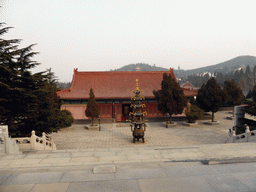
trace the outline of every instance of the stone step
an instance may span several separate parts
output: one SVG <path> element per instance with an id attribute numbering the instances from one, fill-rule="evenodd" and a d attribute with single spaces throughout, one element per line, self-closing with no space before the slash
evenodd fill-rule
<path id="1" fill-rule="evenodd" d="M 114 148 L 78 149 L 73 149 L 49 151 L 37 151 L 24 153 L 20 155 L 6 155 L 0 158 L 0 169 L 32 168 L 73 166 L 104 165 L 135 163 L 143 164 L 147 163 L 166 162 L 194 162 L 198 161 L 200 162 L 204 161 L 213 162 L 223 161 L 233 159 L 240 159 L 238 160 L 249 159 L 251 161 L 256 159 L 256 143 L 229 143 L 225 144 L 214 144 L 180 147 L 170 147 L 172 146 L 159 147 Z"/>

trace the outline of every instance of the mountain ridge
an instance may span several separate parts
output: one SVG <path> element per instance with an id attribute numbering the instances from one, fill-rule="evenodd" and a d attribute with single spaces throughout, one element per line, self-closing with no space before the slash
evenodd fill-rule
<path id="1" fill-rule="evenodd" d="M 244 69 L 249 65 L 251 69 L 252 68 L 256 65 L 256 57 L 254 56 L 246 55 L 242 55 L 226 61 L 216 64 L 204 67 L 186 70 L 179 70 L 175 69 L 174 71 L 176 76 L 181 76 L 190 74 L 200 74 L 208 72 L 213 73 L 217 72 L 221 72 L 225 74 L 230 72 L 233 71 L 233 72 L 237 70 Z M 112 70 L 110 71 L 169 71 L 169 69 L 161 67 L 157 67 L 155 64 L 152 66 L 148 64 L 142 63 L 138 63 L 134 64 L 129 64 L 122 67 L 118 69 Z"/>

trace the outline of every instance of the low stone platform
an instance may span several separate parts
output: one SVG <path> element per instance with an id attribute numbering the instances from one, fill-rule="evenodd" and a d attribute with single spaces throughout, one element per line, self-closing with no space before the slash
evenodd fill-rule
<path id="1" fill-rule="evenodd" d="M 85 129 L 90 130 L 99 130 L 99 125 L 85 125 Z"/>
<path id="2" fill-rule="evenodd" d="M 219 125 L 221 123 L 218 121 L 206 121 L 205 124 L 208 125 Z"/>
<path id="3" fill-rule="evenodd" d="M 198 126 L 198 122 L 192 123 L 185 122 L 182 124 L 186 126 L 193 127 Z"/>

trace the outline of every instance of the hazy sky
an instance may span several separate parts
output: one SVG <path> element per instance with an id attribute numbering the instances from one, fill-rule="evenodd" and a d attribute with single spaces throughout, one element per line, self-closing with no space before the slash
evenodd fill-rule
<path id="1" fill-rule="evenodd" d="M 74 67 L 81 71 L 102 71 L 119 68 L 125 65 L 133 63 L 146 63 L 167 68 L 191 69 L 219 63 L 241 55 L 249 55 L 256 56 L 256 29 L 255 14 L 256 0 L 250 0 L 0 0 L 0 22 L 4 22 L 9 26 L 15 27 L 3 38 L 16 38 L 23 39 L 21 47 L 36 43 L 33 51 L 40 52 L 34 59 L 42 64 L 32 71 L 42 71 L 50 67 L 60 81 L 71 81 Z"/>

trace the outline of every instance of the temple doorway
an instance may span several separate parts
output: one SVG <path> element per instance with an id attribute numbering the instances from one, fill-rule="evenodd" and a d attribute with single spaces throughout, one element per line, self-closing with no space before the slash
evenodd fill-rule
<path id="1" fill-rule="evenodd" d="M 132 112 L 132 108 L 129 106 L 132 104 L 123 104 L 122 107 L 122 121 L 125 121 L 129 119 L 129 113 Z"/>

